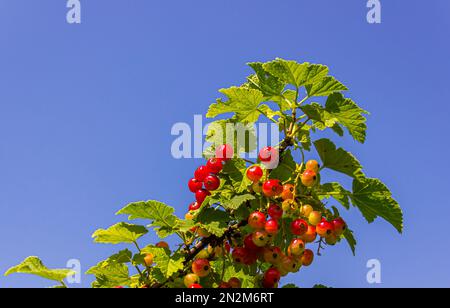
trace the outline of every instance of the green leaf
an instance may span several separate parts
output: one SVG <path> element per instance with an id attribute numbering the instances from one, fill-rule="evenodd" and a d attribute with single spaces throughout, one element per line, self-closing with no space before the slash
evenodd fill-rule
<path id="1" fill-rule="evenodd" d="M 313 286 L 313 289 L 328 289 L 331 288 L 324 285 L 320 284 L 317 284 Z"/>
<path id="2" fill-rule="evenodd" d="M 318 96 L 328 96 L 334 93 L 348 90 L 348 88 L 344 85 L 331 76 L 327 76 L 320 81 L 311 85 L 307 85 L 306 88 L 309 97 Z"/>
<path id="3" fill-rule="evenodd" d="M 336 93 L 329 96 L 326 103 L 326 112 L 336 118 L 339 123 L 345 127 L 353 138 L 359 142 L 364 143 L 366 138 L 366 133 L 367 127 L 366 123 L 367 119 L 365 118 L 363 114 L 368 114 L 368 112 L 360 108 L 355 102 L 350 99 L 345 98 L 341 93 Z"/>
<path id="4" fill-rule="evenodd" d="M 364 175 L 362 171 L 362 167 L 359 161 L 350 153 L 346 151 L 341 148 L 336 148 L 335 144 L 328 139 L 321 139 L 314 142 L 315 147 L 322 161 L 323 167 L 331 169 L 342 173 L 350 176 L 354 178 L 364 178 Z"/>
<path id="5" fill-rule="evenodd" d="M 104 229 L 100 229 L 94 232 L 92 236 L 95 242 L 100 243 L 116 244 L 123 243 L 134 243 L 142 236 L 149 232 L 144 226 L 135 225 L 124 223 L 119 223 L 112 226 L 105 230 Z"/>
<path id="6" fill-rule="evenodd" d="M 30 274 L 38 276 L 47 279 L 55 281 L 61 282 L 68 277 L 76 274 L 74 271 L 66 269 L 48 269 L 38 257 L 32 256 L 25 259 L 22 263 L 7 270 L 4 276 L 7 276 L 14 273 L 19 273 Z"/>
<path id="7" fill-rule="evenodd" d="M 339 183 L 335 182 L 331 183 L 327 183 L 320 186 L 320 195 L 324 197 L 325 198 L 333 198 L 337 201 L 343 206 L 347 209 L 351 208 L 350 207 L 350 204 L 349 197 L 351 193 L 342 187 Z"/>
<path id="8" fill-rule="evenodd" d="M 230 215 L 223 211 L 216 209 L 211 208 L 207 208 L 200 213 L 195 219 L 197 222 L 201 223 L 201 227 L 210 233 L 220 238 L 225 232 L 228 227 L 230 220 Z"/>
<path id="9" fill-rule="evenodd" d="M 184 266 L 183 262 L 185 257 L 180 253 L 176 253 L 171 256 L 170 251 L 167 249 L 152 246 L 148 246 L 142 249 L 142 253 L 151 253 L 154 257 L 154 261 L 156 265 L 154 267 L 155 271 L 151 273 L 153 274 L 158 281 L 162 281 L 171 277 L 175 273 L 181 270 L 183 270 Z"/>
<path id="10" fill-rule="evenodd" d="M 328 73 L 328 67 L 318 64 L 303 63 L 301 64 L 295 61 L 289 61 L 281 59 L 276 59 L 276 60 L 263 64 L 263 69 L 281 80 L 294 86 L 298 88 L 306 85 L 313 84 L 323 79 Z"/>
<path id="11" fill-rule="evenodd" d="M 226 262 L 225 270 L 224 274 L 223 281 L 228 281 L 229 279 L 234 277 L 239 279 L 241 282 L 241 288 L 254 288 L 256 285 L 256 275 L 252 274 L 248 266 L 243 266 L 234 263 Z M 214 272 L 222 274 L 223 266 L 223 260 L 219 260 L 211 262 L 211 266 Z"/>
<path id="12" fill-rule="evenodd" d="M 310 151 L 311 149 L 311 144 L 312 146 L 310 134 L 311 126 L 305 124 L 296 132 L 296 136 L 298 141 L 301 145 L 306 151 Z"/>
<path id="13" fill-rule="evenodd" d="M 95 275 L 96 280 L 93 284 L 93 288 L 110 288 L 118 286 L 129 286 L 131 282 L 129 275 L 129 271 L 128 267 L 125 263 L 130 262 L 131 257 L 131 252 L 126 250 L 112 256 L 106 260 L 100 262 L 95 266 L 91 267 L 85 274 Z M 130 257 L 129 261 L 124 260 L 129 257 Z"/>
<path id="14" fill-rule="evenodd" d="M 371 178 L 363 178 L 353 180 L 353 191 L 351 198 L 353 205 L 358 208 L 369 223 L 373 222 L 378 217 L 385 219 L 397 229 L 400 234 L 403 230 L 403 213 L 397 201 L 392 198 L 392 195 L 388 188 L 380 180 Z"/>
<path id="15" fill-rule="evenodd" d="M 143 201 L 129 204 L 125 207 L 116 213 L 116 215 L 122 214 L 129 215 L 129 220 L 138 219 L 147 219 L 152 220 L 152 224 L 149 226 L 155 227 L 159 237 L 163 238 L 167 236 L 176 232 L 175 226 L 179 219 L 173 214 L 175 209 L 163 203 L 156 201 L 151 200 L 143 203 Z"/>
<path id="16" fill-rule="evenodd" d="M 355 237 L 354 239 L 353 231 L 346 229 L 343 235 L 352 251 L 353 255 L 356 255 L 356 247 L 357 243 Z"/>
<path id="17" fill-rule="evenodd" d="M 290 283 L 291 284 L 287 284 L 282 287 L 283 289 L 287 288 L 285 289 L 292 289 L 290 288 L 296 289 L 300 288 L 294 284 Z"/>
<path id="18" fill-rule="evenodd" d="M 279 79 L 263 69 L 263 63 L 258 62 L 248 63 L 248 65 L 254 70 L 256 74 L 249 77 L 248 81 L 252 87 L 254 87 L 262 92 L 266 96 L 277 96 L 281 95 L 286 83 L 281 82 Z"/>
<path id="19" fill-rule="evenodd" d="M 296 169 L 296 164 L 293 158 L 290 150 L 286 150 L 282 155 L 280 159 L 280 163 L 277 168 L 273 169 L 271 173 L 270 174 L 270 178 L 275 179 L 277 179 L 283 182 L 287 181 L 292 178 L 292 176 Z"/>
<path id="20" fill-rule="evenodd" d="M 240 206 L 248 201 L 254 200 L 256 199 L 255 196 L 254 196 L 250 194 L 243 194 L 245 195 L 241 195 L 235 196 L 231 199 L 222 203 L 225 209 L 232 210 L 237 210 Z"/>
<path id="21" fill-rule="evenodd" d="M 221 114 L 230 113 L 234 113 L 235 117 L 238 122 L 249 123 L 257 122 L 261 114 L 258 110 L 259 105 L 264 101 L 264 96 L 261 91 L 243 87 L 233 87 L 226 89 L 222 89 L 219 91 L 229 99 L 226 101 L 219 99 L 216 103 L 211 105 L 206 115 L 209 118 L 214 118 Z"/>
<path id="22" fill-rule="evenodd" d="M 254 151 L 257 147 L 257 142 L 255 126 L 251 124 L 236 123 L 236 120 L 219 120 L 209 124 L 206 136 L 206 142 L 211 143 L 211 147 L 205 151 L 205 157 L 213 157 L 215 154 L 215 148 L 224 144 L 232 144 L 236 156 L 241 153 L 248 153 Z M 261 109 L 266 111 L 271 108 L 261 104 Z"/>
<path id="23" fill-rule="evenodd" d="M 230 180 L 232 184 L 235 189 L 235 193 L 239 194 L 247 191 L 247 187 L 252 183 L 245 175 L 247 168 L 245 161 L 242 159 L 232 159 L 225 164 L 222 171 L 225 176 Z"/>
<path id="24" fill-rule="evenodd" d="M 313 119 L 313 123 L 318 129 L 323 130 L 327 128 L 331 128 L 335 126 L 338 119 L 332 114 L 331 114 L 319 104 L 317 103 L 310 103 L 312 104 L 302 106 L 301 109 L 312 121 Z"/>

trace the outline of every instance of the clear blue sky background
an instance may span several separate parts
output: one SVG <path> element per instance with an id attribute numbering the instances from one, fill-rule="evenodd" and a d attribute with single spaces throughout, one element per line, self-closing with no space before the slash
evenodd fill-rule
<path id="1" fill-rule="evenodd" d="M 418 286 L 450 286 L 448 221 L 450 217 L 447 193 L 449 189 L 449 136 L 450 4 L 447 0 L 417 1 L 383 0 L 382 25 L 369 25 L 366 21 L 366 0 L 331 1 L 204 0 L 186 1 L 110 0 L 82 1 L 82 25 L 70 25 L 65 22 L 66 0 L 0 0 L 0 252 L 0 273 L 29 255 L 38 255 L 51 267 L 63 267 L 69 258 L 81 259 L 83 272 L 120 247 L 93 244 L 90 236 L 95 229 L 108 226 L 120 220 L 113 213 L 128 202 L 155 198 L 175 206 L 181 216 L 192 198 L 185 185 L 200 160 L 173 160 L 170 154 L 172 124 L 180 121 L 192 123 L 194 114 L 202 114 L 218 95 L 217 89 L 241 83 L 249 71 L 245 62 L 269 60 L 278 57 L 329 64 L 332 72 L 352 90 L 347 94 L 371 112 L 367 143 L 363 147 L 348 139 L 336 140 L 340 145 L 353 152 L 360 158 L 368 175 L 381 178 L 388 184 L 405 211 L 405 231 L 403 237 L 382 220 L 368 226 L 356 210 L 344 214 L 359 238 L 357 256 L 353 257 L 345 243 L 327 251 L 312 267 L 286 279 L 307 287 L 317 283 L 346 287 L 375 287 L 366 283 L 366 261 L 376 257 L 382 264 L 382 287 Z M 40 287 L 49 285 L 48 281 L 23 275 L 0 278 L 0 287 Z M 93 279 L 84 276 L 82 286 L 88 286 Z M 144 241 L 155 241 L 149 234 Z"/>

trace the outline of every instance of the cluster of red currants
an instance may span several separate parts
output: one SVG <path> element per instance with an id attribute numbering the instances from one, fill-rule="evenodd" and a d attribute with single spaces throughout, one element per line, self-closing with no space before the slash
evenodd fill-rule
<path id="1" fill-rule="evenodd" d="M 195 194 L 196 201 L 189 205 L 189 211 L 195 211 L 199 209 L 207 197 L 211 195 L 211 191 L 217 190 L 220 186 L 220 179 L 217 175 L 222 171 L 224 162 L 231 159 L 234 154 L 233 148 L 229 145 L 223 145 L 216 150 L 216 157 L 209 159 L 206 164 L 197 168 L 192 179 L 189 180 L 188 185 L 190 191 Z"/>

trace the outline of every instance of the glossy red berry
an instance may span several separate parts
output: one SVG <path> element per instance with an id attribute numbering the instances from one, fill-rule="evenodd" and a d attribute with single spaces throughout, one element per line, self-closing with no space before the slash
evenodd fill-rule
<path id="1" fill-rule="evenodd" d="M 199 284 L 193 284 L 188 287 L 191 289 L 195 289 L 198 288 L 196 289 L 203 288 L 200 284 Z"/>
<path id="2" fill-rule="evenodd" d="M 305 170 L 301 177 L 301 181 L 303 185 L 307 187 L 311 187 L 315 184 L 317 179 L 317 175 L 314 171 L 310 170 Z"/>
<path id="3" fill-rule="evenodd" d="M 238 247 L 234 249 L 233 248 L 232 257 L 234 262 L 240 264 L 245 264 L 249 254 L 249 250 L 243 247 Z"/>
<path id="4" fill-rule="evenodd" d="M 198 276 L 199 277 L 205 277 L 209 275 L 211 269 L 209 261 L 206 259 L 197 259 L 193 261 L 192 266 L 192 272 Z"/>
<path id="5" fill-rule="evenodd" d="M 232 159 L 234 155 L 234 150 L 232 146 L 228 144 L 224 144 L 216 149 L 216 158 L 226 161 Z"/>
<path id="6" fill-rule="evenodd" d="M 320 169 L 320 164 L 315 160 L 309 160 L 306 164 L 306 170 L 311 170 L 315 172 L 316 173 L 318 173 Z"/>
<path id="7" fill-rule="evenodd" d="M 305 249 L 305 244 L 302 240 L 297 238 L 292 240 L 289 247 L 288 248 L 289 253 L 294 256 L 301 256 L 303 253 Z"/>
<path id="8" fill-rule="evenodd" d="M 257 246 L 256 246 L 253 241 L 253 233 L 249 234 L 244 238 L 244 246 L 247 250 L 252 251 L 257 251 L 261 248 Z"/>
<path id="9" fill-rule="evenodd" d="M 270 240 L 270 237 L 269 237 L 267 232 L 265 231 L 257 231 L 253 233 L 252 237 L 254 244 L 258 247 L 263 247 L 267 245 Z"/>
<path id="10" fill-rule="evenodd" d="M 291 232 L 295 235 L 301 236 L 302 235 L 306 233 L 308 229 L 308 224 L 305 220 L 301 219 L 296 219 L 298 220 L 294 220 L 291 225 Z"/>
<path id="11" fill-rule="evenodd" d="M 207 191 L 214 191 L 218 189 L 220 186 L 220 179 L 215 175 L 208 175 L 204 180 L 204 185 Z"/>
<path id="12" fill-rule="evenodd" d="M 281 275 L 279 270 L 275 268 L 271 268 L 267 270 L 264 275 L 263 282 L 264 282 L 268 285 L 274 286 L 280 281 Z"/>
<path id="13" fill-rule="evenodd" d="M 208 190 L 204 189 L 200 189 L 202 190 L 198 190 L 195 195 L 197 203 L 201 205 L 202 205 L 206 197 L 210 196 L 211 194 Z"/>
<path id="14" fill-rule="evenodd" d="M 195 178 L 193 178 L 189 180 L 188 185 L 190 191 L 194 193 L 203 188 L 203 183 Z"/>
<path id="15" fill-rule="evenodd" d="M 253 182 L 258 182 L 263 176 L 263 171 L 261 167 L 257 166 L 252 166 L 247 170 L 246 175 L 249 180 Z"/>
<path id="16" fill-rule="evenodd" d="M 233 288 L 241 288 L 242 285 L 241 280 L 235 277 L 233 277 L 229 279 L 228 284 Z"/>
<path id="17" fill-rule="evenodd" d="M 309 225 L 308 228 L 307 232 L 301 236 L 301 239 L 307 243 L 311 243 L 314 242 L 317 236 L 316 229 L 314 226 Z"/>
<path id="18" fill-rule="evenodd" d="M 274 235 L 278 233 L 279 227 L 277 220 L 273 219 L 269 219 L 265 224 L 265 231 L 269 234 Z"/>
<path id="19" fill-rule="evenodd" d="M 272 147 L 268 146 L 261 149 L 261 150 L 258 157 L 261 162 L 269 169 L 273 169 L 276 168 L 279 162 L 279 151 L 276 149 Z"/>
<path id="20" fill-rule="evenodd" d="M 316 227 L 316 231 L 318 235 L 325 238 L 333 234 L 334 228 L 333 224 L 327 221 L 321 221 Z"/>
<path id="21" fill-rule="evenodd" d="M 263 256 L 265 262 L 273 264 L 277 264 L 280 260 L 282 255 L 283 255 L 281 249 L 278 247 L 274 247 L 270 248 L 266 248 L 264 251 Z"/>
<path id="22" fill-rule="evenodd" d="M 281 181 L 274 179 L 273 179 L 266 181 L 263 185 L 263 192 L 266 197 L 274 197 L 278 196 L 282 193 L 283 189 L 283 187 L 280 182 Z"/>
<path id="23" fill-rule="evenodd" d="M 304 266 L 308 266 L 312 264 L 314 258 L 314 254 L 312 250 L 306 249 L 303 254 L 301 258 L 302 265 Z"/>
<path id="24" fill-rule="evenodd" d="M 340 236 L 346 231 L 347 227 L 347 226 L 345 222 L 342 218 L 337 218 L 332 221 L 332 223 L 334 227 L 334 232 L 338 237 Z"/>
<path id="25" fill-rule="evenodd" d="M 223 168 L 223 165 L 221 160 L 216 158 L 212 158 L 208 160 L 206 165 L 207 167 L 211 172 L 212 173 L 217 174 L 221 172 Z"/>
<path id="26" fill-rule="evenodd" d="M 198 181 L 201 182 L 205 181 L 204 180 L 211 172 L 209 168 L 205 166 L 201 166 L 197 168 L 194 174 L 194 178 Z"/>
<path id="27" fill-rule="evenodd" d="M 272 204 L 269 206 L 268 213 L 272 219 L 278 220 L 282 218 L 283 212 L 282 208 L 276 204 Z"/>
<path id="28" fill-rule="evenodd" d="M 290 184 L 287 184 L 283 186 L 283 190 L 281 194 L 282 199 L 285 200 L 292 200 L 294 197 L 294 192 L 295 188 L 294 185 Z"/>
<path id="29" fill-rule="evenodd" d="M 248 222 L 249 226 L 253 228 L 254 229 L 263 229 L 265 225 L 266 220 L 266 216 L 264 213 L 257 211 L 255 212 L 254 212 L 249 215 Z"/>
<path id="30" fill-rule="evenodd" d="M 194 202 L 190 204 L 189 207 L 189 211 L 195 211 L 199 209 L 201 205 L 201 204 L 198 203 L 198 202 Z"/>

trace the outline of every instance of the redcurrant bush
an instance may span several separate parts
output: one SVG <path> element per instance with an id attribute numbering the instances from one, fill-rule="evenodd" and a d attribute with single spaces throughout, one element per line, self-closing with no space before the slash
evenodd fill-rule
<path id="1" fill-rule="evenodd" d="M 264 63 L 249 63 L 254 72 L 243 85 L 220 90 L 222 97 L 210 106 L 206 117 L 214 120 L 208 125 L 205 143 L 211 145 L 204 150 L 205 162 L 196 169 L 192 179 L 187 178 L 178 186 L 177 170 L 166 169 L 174 179 L 170 187 L 158 193 L 167 195 L 175 192 L 180 198 L 184 195 L 177 190 L 188 182 L 188 190 L 196 195 L 182 219 L 176 216 L 174 207 L 153 200 L 129 203 L 117 213 L 142 223 L 122 222 L 105 229 L 99 229 L 93 234 L 94 242 L 109 244 L 131 244 L 131 249 L 124 249 L 93 266 L 88 272 L 96 277 L 92 287 L 109 288 L 120 286 L 134 288 L 240 288 L 273 288 L 283 284 L 282 277 L 302 270 L 302 266 L 311 266 L 315 256 L 319 256 L 345 241 L 355 254 L 356 240 L 350 222 L 340 215 L 341 207 L 359 209 L 370 223 L 379 218 L 384 219 L 402 233 L 403 227 L 402 210 L 387 187 L 380 180 L 366 177 L 361 164 L 354 155 L 339 146 L 342 142 L 324 138 L 328 133 L 318 135 L 317 131 L 332 131 L 336 137 L 347 135 L 361 143 L 366 141 L 366 112 L 351 99 L 345 86 L 329 74 L 328 66 L 278 59 Z M 62 278 L 74 274 L 69 270 L 53 270 L 46 268 L 37 257 L 29 257 L 6 273 L 28 272 L 33 267 L 33 275 L 54 278 L 65 288 Z M 281 137 L 280 141 L 266 147 L 258 147 L 255 125 L 259 120 L 276 124 Z M 161 239 L 170 238 L 173 250 L 165 241 L 153 245 L 147 241 L 150 228 Z M 338 183 L 333 174 L 321 170 L 333 170 L 353 181 L 350 185 Z M 240 137 L 239 131 L 229 132 L 228 126 L 245 128 L 245 138 Z M 259 153 L 256 161 L 252 154 L 253 150 Z M 187 205 L 193 199 L 182 201 Z M 304 159 L 315 154 L 310 161 Z M 322 262 L 334 262 L 326 259 Z"/>

